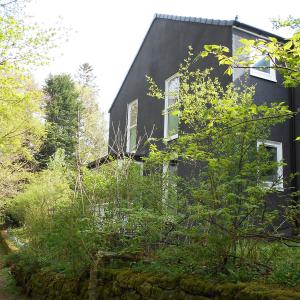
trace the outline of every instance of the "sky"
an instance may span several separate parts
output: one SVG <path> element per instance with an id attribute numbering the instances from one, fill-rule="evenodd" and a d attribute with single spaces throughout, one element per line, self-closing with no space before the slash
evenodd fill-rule
<path id="1" fill-rule="evenodd" d="M 62 43 L 58 49 L 53 53 L 54 60 L 47 66 L 35 71 L 36 81 L 41 85 L 49 74 L 67 73 L 74 74 L 78 68 L 80 64 L 87 62 L 93 66 L 97 84 L 99 88 L 99 103 L 102 110 L 107 113 L 134 59 L 152 21 L 155 13 L 158 13 L 214 19 L 231 20 L 238 16 L 238 21 L 272 32 L 285 36 L 286 32 L 277 32 L 272 29 L 270 19 L 276 17 L 284 18 L 290 16 L 299 17 L 300 7 L 300 0 L 253 0 L 249 1 L 233 0 L 222 1 L 218 0 L 105 0 L 32 0 L 27 7 L 27 14 L 32 16 L 34 20 L 47 26 L 52 26 L 59 22 L 66 28 L 70 28 L 69 35 L 69 41 Z"/>

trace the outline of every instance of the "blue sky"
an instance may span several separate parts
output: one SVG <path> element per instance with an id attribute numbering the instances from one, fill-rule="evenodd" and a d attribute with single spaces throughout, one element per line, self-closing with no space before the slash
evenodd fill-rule
<path id="1" fill-rule="evenodd" d="M 55 53 L 54 60 L 49 66 L 41 68 L 35 72 L 36 79 L 41 85 L 50 72 L 54 74 L 64 72 L 73 74 L 81 63 L 88 62 L 93 66 L 100 90 L 99 97 L 99 102 L 102 109 L 107 112 L 134 58 L 145 35 L 153 19 L 154 13 L 161 13 L 187 16 L 229 20 L 234 19 L 237 14 L 240 21 L 273 32 L 269 19 L 276 17 L 286 17 L 290 15 L 300 17 L 294 13 L 300 12 L 300 0 L 275 0 L 271 1 L 265 0 L 255 0 L 247 1 L 229 0 L 225 1 L 219 0 L 204 1 L 200 0 L 87 0 L 32 0 L 27 7 L 27 14 L 31 15 L 37 22 L 52 26 L 61 18 L 63 26 L 72 28 L 69 41 L 61 46 Z M 276 32 L 285 36 L 287 32 Z"/>

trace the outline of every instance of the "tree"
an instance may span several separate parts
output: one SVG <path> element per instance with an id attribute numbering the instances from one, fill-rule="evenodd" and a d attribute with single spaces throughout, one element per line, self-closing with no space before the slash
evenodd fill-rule
<path id="1" fill-rule="evenodd" d="M 78 159 L 81 165 L 94 160 L 104 155 L 107 150 L 107 124 L 104 115 L 101 111 L 97 102 L 98 94 L 98 89 L 95 83 L 95 77 L 93 73 L 93 69 L 91 65 L 85 62 L 84 64 L 80 65 L 77 76 L 77 80 L 80 100 L 82 104 L 82 109 L 78 115 L 79 132 L 78 135 Z"/>
<path id="2" fill-rule="evenodd" d="M 254 64 L 259 57 L 265 57 L 265 61 L 271 61 L 271 66 L 261 67 L 257 68 L 273 68 L 279 71 L 282 75 L 284 79 L 284 85 L 287 87 L 297 87 L 300 83 L 300 31 L 299 29 L 300 19 L 295 19 L 290 17 L 288 20 L 273 20 L 274 28 L 287 27 L 295 30 L 294 34 L 289 38 L 284 41 L 279 40 L 274 37 L 269 37 L 268 40 L 262 39 L 251 40 L 243 39 L 240 42 L 244 45 L 234 51 L 236 52 L 231 55 L 228 47 L 217 45 L 206 45 L 205 50 L 200 53 L 198 57 L 205 57 L 209 54 L 212 54 L 218 58 L 220 65 L 227 65 L 228 67 L 226 73 L 230 75 L 232 74 L 234 68 L 255 68 Z"/>
<path id="3" fill-rule="evenodd" d="M 0 199 L 13 195 L 19 190 L 21 184 L 28 175 L 27 171 L 33 168 L 34 164 L 33 159 L 35 152 L 39 149 L 44 133 L 44 126 L 41 121 L 42 113 L 41 109 L 42 95 L 41 91 L 37 88 L 30 76 L 25 76 L 23 73 L 11 68 L 4 68 L 3 65 L 0 69 L 0 150 L 1 154 L 0 159 Z"/>
<path id="4" fill-rule="evenodd" d="M 65 150 L 66 160 L 70 162 L 74 161 L 77 142 L 78 124 L 78 120 L 77 118 L 78 114 L 81 110 L 81 104 L 79 100 L 79 96 L 74 82 L 69 74 L 60 74 L 58 75 L 51 75 L 46 81 L 44 88 L 44 92 L 46 96 L 46 107 L 45 105 L 46 120 L 47 134 L 37 158 L 44 166 L 59 148 Z"/>
<path id="5" fill-rule="evenodd" d="M 255 246 L 257 251 L 263 246 L 258 241 L 266 241 L 270 238 L 281 240 L 281 228 L 287 221 L 283 211 L 279 213 L 280 205 L 273 209 L 267 205 L 267 196 L 272 193 L 278 193 L 277 186 L 285 179 L 278 175 L 277 169 L 285 163 L 273 161 L 270 153 L 264 143 L 268 138 L 272 127 L 289 119 L 293 114 L 283 103 L 275 102 L 269 105 L 256 105 L 253 100 L 255 89 L 246 85 L 237 86 L 233 84 L 223 87 L 217 78 L 210 78 L 210 70 L 201 71 L 193 66 L 191 67 L 194 57 L 191 55 L 178 71 L 180 75 L 180 87 L 178 99 L 173 108 L 173 113 L 180 116 L 181 128 L 188 128 L 185 132 L 181 131 L 178 138 L 171 143 L 167 143 L 164 150 L 158 151 L 155 145 L 151 146 L 152 152 L 149 158 L 155 161 L 159 160 L 166 163 L 175 158 L 179 161 L 189 165 L 194 174 L 178 187 L 178 198 L 186 199 L 181 205 L 178 211 L 178 217 L 173 221 L 172 230 L 173 234 L 169 232 L 168 243 L 177 238 L 176 242 L 208 258 L 204 265 L 213 265 L 217 272 L 225 269 L 229 265 L 242 262 L 256 264 L 248 257 Z M 164 94 L 150 77 L 150 95 L 160 99 L 164 99 Z M 288 205 L 285 199 L 280 203 L 284 206 Z M 258 141 L 262 141 L 262 146 L 258 148 Z M 266 184 L 267 175 L 271 183 Z"/>
<path id="6" fill-rule="evenodd" d="M 55 28 L 44 29 L 35 24 L 36 25 L 31 25 L 23 20 L 10 15 L 8 16 L 0 14 L 0 65 L 8 64 L 19 68 L 23 68 L 45 64 L 49 58 L 49 50 L 56 47 L 56 39 L 58 38 L 57 31 Z"/>
<path id="7" fill-rule="evenodd" d="M 48 59 L 49 50 L 55 46 L 56 29 L 43 29 L 36 25 L 31 25 L 25 22 L 23 17 L 16 12 L 25 1 L 0 1 L 0 8 L 0 118 L 0 150 L 1 154 L 0 159 L 0 198 L 8 197 L 13 195 L 20 190 L 29 174 L 28 171 L 34 169 L 34 155 L 39 148 L 44 132 L 44 126 L 41 120 L 43 114 L 41 108 L 42 93 L 35 84 L 30 73 L 29 69 L 37 65 L 46 63 Z"/>

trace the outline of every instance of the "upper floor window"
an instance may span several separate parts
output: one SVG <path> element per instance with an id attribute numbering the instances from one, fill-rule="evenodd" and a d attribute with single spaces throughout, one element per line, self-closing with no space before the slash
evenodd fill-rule
<path id="1" fill-rule="evenodd" d="M 251 65 L 250 70 L 250 75 L 268 80 L 276 82 L 276 70 L 273 68 L 274 64 L 271 60 L 267 55 L 259 55 L 254 49 L 252 54 L 255 58 L 255 62 Z"/>
<path id="2" fill-rule="evenodd" d="M 267 157 L 269 164 L 268 162 L 268 167 L 263 171 L 261 175 L 264 181 L 268 186 L 273 187 L 274 187 L 279 190 L 283 190 L 283 168 L 280 164 L 283 160 L 282 142 L 271 141 L 267 140 L 268 141 L 259 141 L 257 142 L 257 146 L 258 148 L 263 147 L 266 152 Z"/>
<path id="3" fill-rule="evenodd" d="M 126 151 L 129 152 L 134 152 L 136 151 L 137 141 L 137 126 L 138 106 L 138 100 L 135 100 L 128 104 L 127 113 L 127 144 Z"/>
<path id="4" fill-rule="evenodd" d="M 179 95 L 179 91 L 180 85 L 179 76 L 180 75 L 176 74 L 166 80 L 165 85 L 165 100 L 164 123 L 164 138 L 166 138 L 170 140 L 178 137 L 179 116 L 175 114 L 174 107 L 174 105 L 178 99 Z"/>

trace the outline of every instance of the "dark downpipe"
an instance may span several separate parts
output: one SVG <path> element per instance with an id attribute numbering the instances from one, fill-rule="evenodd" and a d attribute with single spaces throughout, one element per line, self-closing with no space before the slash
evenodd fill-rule
<path id="1" fill-rule="evenodd" d="M 296 136 L 296 118 L 295 116 L 290 119 L 290 147 L 291 167 L 291 173 L 293 174 L 297 172 L 297 167 L 296 144 L 296 140 L 295 142 Z M 295 96 L 295 89 L 293 88 L 289 88 L 289 108 L 292 112 L 296 113 Z M 292 181 L 291 184 L 293 188 L 294 186 L 294 191 L 298 191 L 298 184 L 296 176 Z"/>
<path id="2" fill-rule="evenodd" d="M 298 171 L 297 168 L 296 141 L 295 142 L 296 136 L 296 117 L 294 116 L 289 120 L 290 128 L 290 170 L 291 174 L 295 174 Z M 295 89 L 293 88 L 289 88 L 289 108 L 292 112 L 297 113 L 297 111 L 295 101 Z M 296 175 L 292 180 L 290 184 L 291 184 L 292 189 L 293 193 L 298 191 L 298 180 Z M 293 234 L 299 234 L 300 224 L 300 216 L 297 216 L 294 221 L 295 222 L 296 230 Z M 294 195 L 293 199 L 296 204 L 299 200 L 299 197 Z"/>

